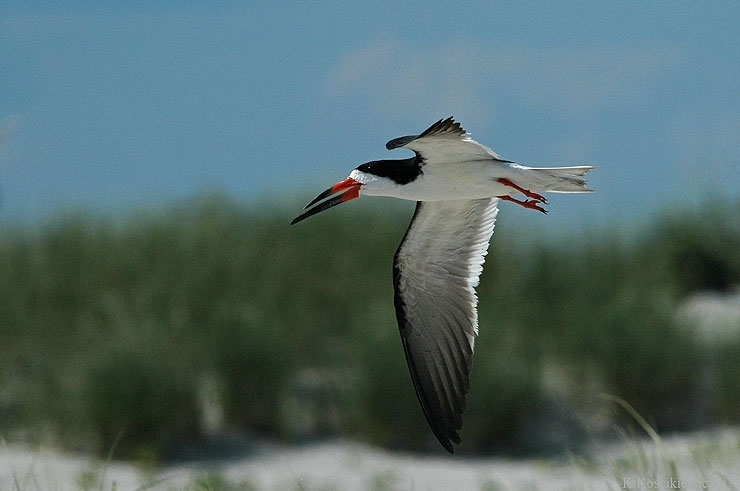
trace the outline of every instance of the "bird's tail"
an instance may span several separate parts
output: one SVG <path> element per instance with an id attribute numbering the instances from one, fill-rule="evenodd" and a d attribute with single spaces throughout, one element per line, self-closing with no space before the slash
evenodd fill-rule
<path id="1" fill-rule="evenodd" d="M 537 183 L 536 188 L 543 191 L 552 192 L 571 193 L 592 192 L 593 190 L 587 188 L 585 179 L 582 178 L 587 172 L 594 168 L 593 166 L 572 166 L 570 167 L 534 168 L 528 168 L 534 172 L 529 173 L 529 177 Z"/>

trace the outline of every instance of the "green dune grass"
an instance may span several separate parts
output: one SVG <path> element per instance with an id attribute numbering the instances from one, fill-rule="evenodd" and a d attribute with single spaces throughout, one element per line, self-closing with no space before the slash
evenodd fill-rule
<path id="1" fill-rule="evenodd" d="M 115 441 L 116 455 L 156 461 L 176 454 L 175 450 L 216 434 L 243 432 L 290 441 L 341 435 L 395 448 L 437 450 L 420 410 L 405 365 L 392 307 L 391 260 L 411 212 L 390 206 L 372 214 L 361 208 L 341 210 L 301 226 L 287 226 L 291 216 L 280 210 L 254 210 L 224 198 L 210 197 L 161 212 L 142 213 L 122 220 L 83 215 L 62 216 L 32 230 L 4 227 L 0 243 L 0 424 L 5 437 L 53 441 L 71 447 L 107 453 Z M 710 289 L 725 291 L 740 283 L 740 206 L 706 204 L 701 211 L 664 213 L 631 230 L 594 230 L 575 237 L 549 238 L 532 230 L 524 248 L 502 219 L 494 237 L 479 290 L 481 325 L 465 419 L 462 452 L 555 452 L 610 424 L 589 410 L 602 392 L 624 399 L 660 431 L 689 429 L 711 424 L 740 422 L 739 338 L 708 350 L 675 316 L 677 306 L 693 292 Z"/>

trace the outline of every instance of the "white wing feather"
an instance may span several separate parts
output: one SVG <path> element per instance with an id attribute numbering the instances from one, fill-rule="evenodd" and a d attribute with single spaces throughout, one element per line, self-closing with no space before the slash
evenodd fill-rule
<path id="1" fill-rule="evenodd" d="M 453 452 L 452 442 L 460 443 L 458 431 L 461 427 L 475 338 L 478 331 L 477 297 L 475 292 L 498 212 L 497 199 L 487 199 L 419 202 L 411 224 L 396 254 L 394 262 L 394 279 L 396 311 L 407 360 L 416 391 L 425 415 L 434 433 L 445 448 Z"/>

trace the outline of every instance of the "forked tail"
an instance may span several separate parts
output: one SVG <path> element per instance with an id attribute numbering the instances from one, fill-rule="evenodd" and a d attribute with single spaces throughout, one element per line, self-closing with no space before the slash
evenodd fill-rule
<path id="1" fill-rule="evenodd" d="M 594 168 L 593 166 L 573 166 L 569 167 L 535 168 L 530 168 L 532 172 L 530 176 L 537 184 L 535 188 L 542 191 L 551 192 L 571 193 L 592 192 L 593 190 L 587 188 L 585 179 L 582 178 L 587 172 Z"/>

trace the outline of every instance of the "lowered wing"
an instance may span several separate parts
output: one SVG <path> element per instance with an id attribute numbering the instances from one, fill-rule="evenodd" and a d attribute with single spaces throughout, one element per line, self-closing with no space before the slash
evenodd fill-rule
<path id="1" fill-rule="evenodd" d="M 478 328 L 476 287 L 478 282 L 498 211 L 496 198 L 485 199 L 419 202 L 408 230 L 396 253 L 394 263 L 395 308 L 405 354 L 415 389 L 424 413 L 436 437 L 449 452 L 453 452 L 453 445 L 461 442 L 458 432 L 461 428 L 475 339 Z"/>

